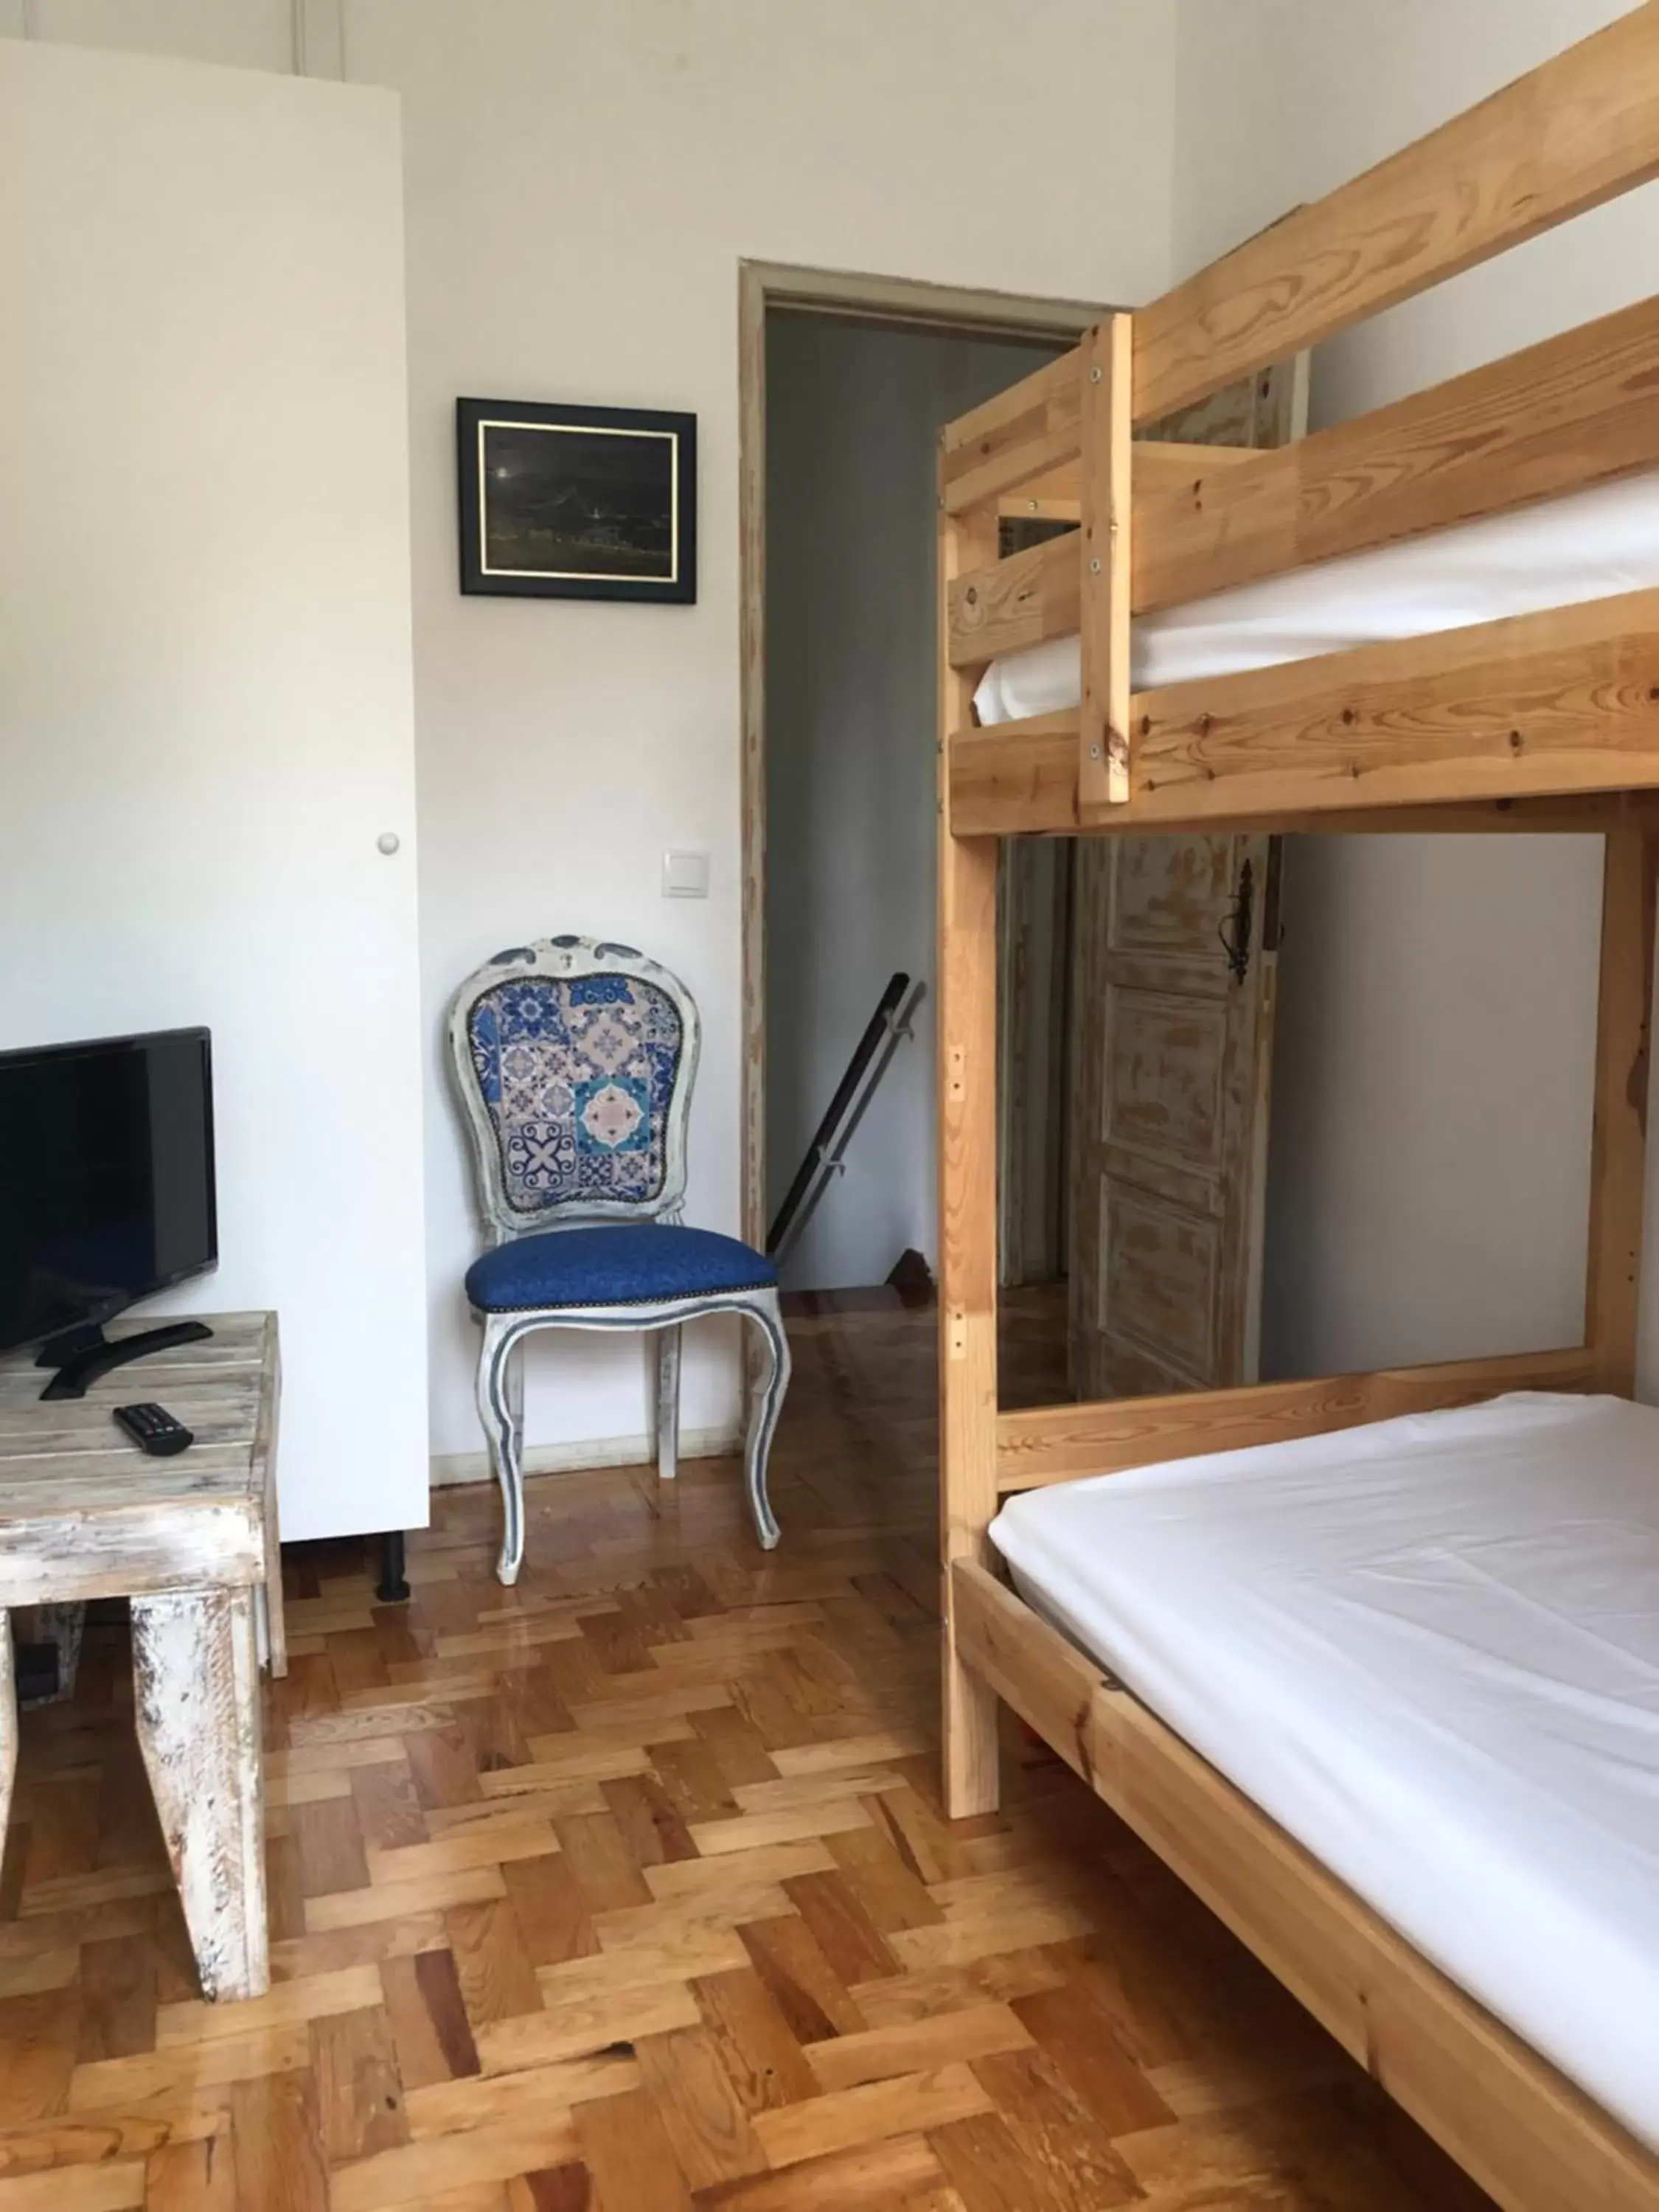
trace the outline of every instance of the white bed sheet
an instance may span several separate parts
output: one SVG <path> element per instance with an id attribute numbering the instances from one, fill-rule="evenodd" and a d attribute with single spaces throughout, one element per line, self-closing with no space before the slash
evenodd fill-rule
<path id="1" fill-rule="evenodd" d="M 1369 643 L 1415 636 L 1659 585 L 1659 471 L 1232 589 L 1137 619 L 1132 632 L 1132 684 L 1140 690 L 1282 663 Z M 1079 644 L 1075 635 L 1012 653 L 989 665 L 974 700 L 981 725 L 1066 709 L 1081 699 Z"/>
<path id="2" fill-rule="evenodd" d="M 1449 1975 L 1649 2143 L 1659 2148 L 1659 1411 L 1612 1399 L 1519 1393 L 1479 1406 L 1053 1486 L 1012 1498 L 990 1528 L 1023 1594 Z"/>

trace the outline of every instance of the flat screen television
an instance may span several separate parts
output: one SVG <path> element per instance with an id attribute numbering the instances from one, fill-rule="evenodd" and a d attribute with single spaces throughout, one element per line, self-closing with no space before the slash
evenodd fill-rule
<path id="1" fill-rule="evenodd" d="M 38 1364 L 58 1370 L 43 1395 L 77 1396 L 97 1374 L 145 1352 L 210 1334 L 200 1323 L 185 1322 L 107 1342 L 101 1325 L 139 1300 L 215 1267 L 217 1256 L 210 1042 L 207 1029 L 190 1029 L 0 1053 L 0 1350 L 38 1343 Z"/>

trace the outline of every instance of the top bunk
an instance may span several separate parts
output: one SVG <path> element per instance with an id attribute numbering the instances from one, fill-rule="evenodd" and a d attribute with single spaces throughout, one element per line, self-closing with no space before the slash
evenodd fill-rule
<path id="1" fill-rule="evenodd" d="M 1651 0 L 1323 199 L 1297 210 L 1142 310 L 1107 315 L 1074 349 L 945 428 L 939 464 L 946 820 L 954 836 L 1206 828 L 1598 828 L 1631 818 L 1659 824 L 1659 299 L 1648 300 L 1380 410 L 1273 450 L 1170 442 L 1157 427 L 1219 391 L 1659 174 L 1659 0 Z M 1494 592 L 1455 591 L 1437 614 L 1413 566 L 1478 565 L 1501 532 Z M 1077 526 L 999 560 L 999 525 L 1012 516 Z"/>

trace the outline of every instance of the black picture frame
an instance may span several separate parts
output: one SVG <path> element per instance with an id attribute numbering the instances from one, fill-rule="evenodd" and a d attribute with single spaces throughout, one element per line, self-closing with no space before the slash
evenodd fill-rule
<path id="1" fill-rule="evenodd" d="M 696 599 L 696 417 L 691 413 L 462 398 L 456 404 L 461 590 L 463 593 L 690 605 Z"/>

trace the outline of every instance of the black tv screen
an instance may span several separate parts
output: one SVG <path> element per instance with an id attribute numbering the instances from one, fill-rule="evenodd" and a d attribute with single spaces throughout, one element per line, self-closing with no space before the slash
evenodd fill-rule
<path id="1" fill-rule="evenodd" d="M 210 1033 L 193 1029 L 0 1054 L 0 1347 L 12 1347 L 100 1324 L 136 1301 L 213 1266 L 217 1257 Z"/>

